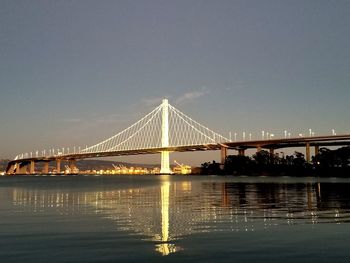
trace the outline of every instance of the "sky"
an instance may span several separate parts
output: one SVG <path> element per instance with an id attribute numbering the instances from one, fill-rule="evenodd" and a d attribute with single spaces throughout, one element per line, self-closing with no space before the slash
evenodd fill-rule
<path id="1" fill-rule="evenodd" d="M 264 130 L 282 138 L 284 130 L 291 132 L 292 136 L 312 130 L 318 135 L 330 134 L 333 128 L 338 134 L 350 134 L 350 1 L 315 0 L 301 1 L 262 0 L 196 1 L 192 0 L 160 1 L 106 1 L 1 0 L 0 8 L 0 158 L 13 158 L 19 153 L 52 148 L 92 145 L 121 131 L 141 118 L 161 103 L 162 98 L 168 98 L 170 103 L 195 120 L 225 136 L 236 132 L 240 138 L 244 130 L 255 138 Z M 202 162 L 220 158 L 220 152 L 206 154 L 200 153 L 173 154 L 180 162 L 198 165 Z M 117 157 L 117 161 L 160 162 L 160 156 Z"/>

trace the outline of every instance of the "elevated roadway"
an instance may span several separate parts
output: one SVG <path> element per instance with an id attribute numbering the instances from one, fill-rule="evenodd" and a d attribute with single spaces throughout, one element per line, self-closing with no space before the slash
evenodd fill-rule
<path id="1" fill-rule="evenodd" d="M 234 141 L 219 143 L 194 145 L 184 146 L 140 149 L 121 151 L 113 151 L 86 153 L 81 153 L 63 154 L 41 157 L 34 157 L 17 160 L 13 160 L 8 163 L 6 174 L 19 174 L 36 173 L 35 168 L 35 163 L 44 162 L 44 168 L 42 173 L 49 173 L 49 162 L 56 161 L 56 172 L 60 173 L 61 162 L 65 161 L 69 162 L 69 166 L 73 169 L 75 166 L 76 160 L 91 158 L 96 158 L 118 156 L 136 155 L 145 154 L 156 154 L 164 152 L 183 152 L 198 151 L 221 150 L 221 162 L 223 163 L 227 155 L 227 150 L 237 150 L 239 155 L 244 155 L 246 149 L 255 149 L 259 151 L 263 149 L 269 150 L 271 154 L 277 149 L 299 147 L 305 147 L 306 151 L 306 159 L 309 163 L 311 159 L 310 147 L 315 147 L 315 154 L 318 153 L 319 147 L 332 146 L 345 146 L 350 145 L 350 134 L 344 135 L 334 135 L 307 137 L 285 138 L 262 140 Z"/>

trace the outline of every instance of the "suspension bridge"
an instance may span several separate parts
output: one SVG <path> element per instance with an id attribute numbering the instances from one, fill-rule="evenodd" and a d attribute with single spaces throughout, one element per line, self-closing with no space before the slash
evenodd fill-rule
<path id="1" fill-rule="evenodd" d="M 179 110 L 169 104 L 168 100 L 164 99 L 161 104 L 137 122 L 120 132 L 94 145 L 76 151 L 75 146 L 73 152 L 66 152 L 53 149 L 46 151 L 27 153 L 17 155 L 13 160 L 9 162 L 6 171 L 7 174 L 33 174 L 38 172 L 35 169 L 35 164 L 40 162 L 44 163 L 42 173 L 46 174 L 49 173 L 49 163 L 53 161 L 56 162 L 56 172 L 60 173 L 61 162 L 65 161 L 69 163 L 69 167 L 72 172 L 75 169 L 77 160 L 89 158 L 160 153 L 161 157 L 161 174 L 171 174 L 169 159 L 169 153 L 174 152 L 221 150 L 221 163 L 224 163 L 228 149 L 232 149 L 237 150 L 239 155 L 243 155 L 246 149 L 256 148 L 258 152 L 262 149 L 268 149 L 272 154 L 277 149 L 289 147 L 306 147 L 306 159 L 310 162 L 310 147 L 314 146 L 316 155 L 320 146 L 346 145 L 350 145 L 350 135 L 312 136 L 306 137 L 274 139 L 270 138 L 259 140 L 253 140 L 233 141 L 208 128 L 189 117 Z"/>

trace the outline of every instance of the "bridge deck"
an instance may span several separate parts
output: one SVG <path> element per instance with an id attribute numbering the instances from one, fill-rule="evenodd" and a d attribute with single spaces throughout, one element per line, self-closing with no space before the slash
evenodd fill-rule
<path id="1" fill-rule="evenodd" d="M 32 161 L 39 162 L 44 162 L 53 161 L 58 159 L 65 160 L 71 160 L 101 157 L 122 156 L 129 155 L 152 154 L 159 153 L 163 151 L 176 152 L 203 151 L 214 150 L 219 150 L 223 147 L 236 150 L 245 149 L 261 148 L 262 149 L 275 149 L 295 147 L 305 147 L 308 142 L 310 146 L 333 146 L 350 145 L 350 135 L 337 135 L 333 136 L 304 137 L 298 138 L 289 138 L 265 140 L 226 142 L 219 144 L 209 144 L 185 146 L 144 149 L 139 149 L 123 151 L 114 151 L 91 153 L 82 153 L 70 154 L 28 158 L 19 160 L 13 160 L 8 165 L 20 162 L 28 162 Z"/>

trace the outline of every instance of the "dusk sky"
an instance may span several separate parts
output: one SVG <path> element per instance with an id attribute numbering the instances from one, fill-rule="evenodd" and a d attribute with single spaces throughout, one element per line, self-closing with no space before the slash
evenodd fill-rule
<path id="1" fill-rule="evenodd" d="M 0 158 L 13 158 L 19 153 L 52 148 L 92 145 L 128 127 L 161 103 L 162 98 L 168 98 L 170 103 L 192 118 L 227 137 L 230 131 L 241 136 L 242 132 L 252 133 L 254 138 L 261 134 L 261 130 L 272 132 L 277 137 L 283 137 L 283 131 L 287 130 L 294 135 L 307 132 L 310 128 L 318 135 L 331 134 L 331 128 L 339 134 L 350 134 L 350 0 L 284 1 L 280 0 L 204 1 L 86 1 L 26 1 L 0 0 Z M 195 164 L 219 158 L 220 152 L 207 155 L 195 153 L 176 155 L 180 162 Z M 115 160 L 142 162 L 160 162 L 160 155 L 155 156 L 119 157 Z"/>

